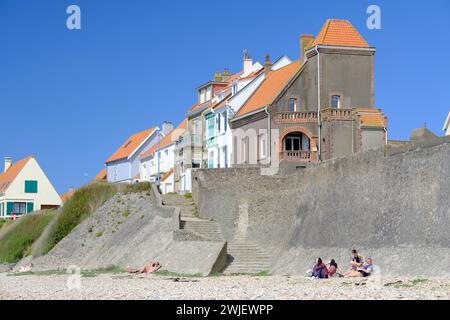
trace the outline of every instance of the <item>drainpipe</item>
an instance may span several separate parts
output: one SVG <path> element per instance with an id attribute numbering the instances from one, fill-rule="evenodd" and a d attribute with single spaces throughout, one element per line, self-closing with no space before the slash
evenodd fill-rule
<path id="1" fill-rule="evenodd" d="M 158 185 L 160 181 L 160 157 L 159 146 L 161 139 L 161 134 L 160 130 L 157 131 L 158 139 L 158 145 L 155 152 L 156 152 L 157 156 L 157 180 L 156 178 Z"/>
<path id="2" fill-rule="evenodd" d="M 268 111 L 268 106 L 266 106 L 264 110 L 268 116 L 268 147 L 269 145 L 268 152 L 269 166 L 271 165 L 272 161 L 272 149 L 271 132 L 271 115 Z"/>
<path id="3" fill-rule="evenodd" d="M 318 78 L 317 82 L 318 90 L 318 97 L 317 95 L 318 103 L 317 109 L 318 115 L 317 114 L 318 121 L 318 160 L 320 163 L 321 159 L 321 117 L 320 110 L 321 100 L 320 79 L 320 53 L 318 50 L 318 45 L 317 47 L 316 45 L 315 50 L 317 53 L 317 74 Z"/>

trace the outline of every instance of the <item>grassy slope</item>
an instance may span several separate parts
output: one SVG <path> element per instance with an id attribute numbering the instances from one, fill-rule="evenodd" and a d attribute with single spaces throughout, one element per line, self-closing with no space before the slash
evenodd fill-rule
<path id="1" fill-rule="evenodd" d="M 43 230 L 51 220 L 55 214 L 55 211 L 50 212 L 34 213 L 23 217 L 16 221 L 14 226 L 13 226 L 4 234 L 0 240 L 0 263 L 15 263 L 28 254 L 31 247 L 34 242 L 41 234 Z"/>
<path id="2" fill-rule="evenodd" d="M 149 183 L 143 183 L 128 185 L 122 185 L 101 182 L 89 184 L 77 190 L 71 199 L 67 201 L 61 210 L 58 216 L 55 224 L 52 228 L 48 237 L 48 240 L 43 253 L 47 253 L 60 241 L 65 237 L 80 223 L 113 196 L 120 192 L 124 193 L 149 191 L 151 187 Z"/>

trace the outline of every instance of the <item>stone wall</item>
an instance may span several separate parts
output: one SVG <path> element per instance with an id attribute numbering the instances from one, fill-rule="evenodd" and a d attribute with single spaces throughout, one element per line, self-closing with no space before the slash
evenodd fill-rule
<path id="1" fill-rule="evenodd" d="M 384 148 L 329 161 L 296 171 L 290 175 L 262 176 L 259 169 L 222 169 L 196 170 L 193 175 L 193 195 L 202 217 L 217 219 L 226 238 L 232 240 L 237 229 L 266 250 L 273 256 L 272 269 L 274 273 L 303 273 L 312 263 L 315 257 L 320 256 L 324 259 L 337 258 L 341 264 L 346 265 L 350 249 L 354 247 L 362 250 L 363 254 L 372 256 L 385 274 L 437 275 L 450 273 L 450 138 L 443 138 L 438 141 L 394 147 L 388 146 Z M 429 266 L 437 264 L 437 269 Z"/>

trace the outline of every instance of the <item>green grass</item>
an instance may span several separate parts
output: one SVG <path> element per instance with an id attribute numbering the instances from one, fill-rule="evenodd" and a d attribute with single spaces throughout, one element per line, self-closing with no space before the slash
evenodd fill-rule
<path id="1" fill-rule="evenodd" d="M 97 237 L 101 237 L 103 234 L 104 233 L 100 231 L 95 234 L 96 236 Z"/>
<path id="2" fill-rule="evenodd" d="M 130 214 L 129 210 L 126 210 L 122 212 L 122 216 L 126 218 L 130 215 Z"/>
<path id="3" fill-rule="evenodd" d="M 188 192 L 184 194 L 184 197 L 187 199 L 191 199 L 192 198 L 192 194 L 189 192 Z"/>
<path id="4" fill-rule="evenodd" d="M 66 202 L 58 216 L 57 220 L 51 231 L 44 253 L 48 253 L 53 247 L 73 230 L 76 226 L 113 196 L 120 191 L 120 186 L 102 182 L 89 184 L 77 190 L 71 199 Z"/>
<path id="5" fill-rule="evenodd" d="M 413 287 L 417 285 L 428 281 L 427 279 L 419 278 L 414 278 L 414 279 L 407 281 L 409 282 L 403 283 L 395 284 L 395 287 L 398 288 L 409 288 Z"/>
<path id="6" fill-rule="evenodd" d="M 141 193 L 145 192 L 148 194 L 150 191 L 151 193 L 151 183 L 149 182 L 143 182 L 139 183 L 135 183 L 126 185 L 124 190 L 123 192 L 124 194 L 137 193 Z"/>
<path id="7" fill-rule="evenodd" d="M 54 211 L 51 212 L 35 213 L 24 216 L 14 222 L 16 225 L 11 228 L 0 240 L 0 263 L 14 263 L 28 255 L 34 242 L 38 239 L 44 229 L 55 215 Z"/>

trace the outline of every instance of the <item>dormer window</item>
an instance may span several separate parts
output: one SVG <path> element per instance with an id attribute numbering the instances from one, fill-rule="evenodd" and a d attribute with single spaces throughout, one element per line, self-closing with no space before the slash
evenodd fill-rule
<path id="1" fill-rule="evenodd" d="M 235 95 L 238 91 L 238 87 L 237 83 L 234 83 L 232 86 L 232 95 Z"/>
<path id="2" fill-rule="evenodd" d="M 201 104 L 208 101 L 212 99 L 212 87 L 211 85 L 206 87 L 199 89 L 199 103 Z"/>
<path id="3" fill-rule="evenodd" d="M 333 109 L 337 109 L 341 108 L 341 96 L 339 95 L 332 95 L 331 100 L 331 106 Z"/>

